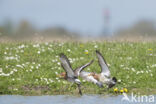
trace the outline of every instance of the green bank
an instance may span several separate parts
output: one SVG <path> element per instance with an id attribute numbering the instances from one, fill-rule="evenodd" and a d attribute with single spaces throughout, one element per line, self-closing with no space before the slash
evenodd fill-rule
<path id="1" fill-rule="evenodd" d="M 77 42 L 64 42 L 66 43 L 61 42 L 41 43 L 40 44 L 36 43 L 22 42 L 24 43 L 0 43 L 0 94 L 9 94 L 32 95 L 42 95 L 65 94 L 78 94 L 78 90 L 76 85 L 72 85 L 72 84 L 60 78 L 58 74 L 64 71 L 61 67 L 59 58 L 59 54 L 62 53 L 66 54 L 69 59 L 71 63 L 73 68 L 79 67 L 79 66 L 84 64 L 94 59 L 94 63 L 90 66 L 83 70 L 87 71 L 100 73 L 100 67 L 97 61 L 95 50 L 99 50 L 105 58 L 108 64 L 111 71 L 112 76 L 116 76 L 118 80 L 118 84 L 111 89 L 107 90 L 104 88 L 99 88 L 95 85 L 80 78 L 82 82 L 82 86 L 81 88 L 83 93 L 88 94 L 111 94 L 115 95 L 116 93 L 112 90 L 115 88 L 121 89 L 126 88 L 128 89 L 128 93 L 132 92 L 144 94 L 156 94 L 156 47 L 155 42 L 94 42 L 89 42 L 85 43 Z"/>

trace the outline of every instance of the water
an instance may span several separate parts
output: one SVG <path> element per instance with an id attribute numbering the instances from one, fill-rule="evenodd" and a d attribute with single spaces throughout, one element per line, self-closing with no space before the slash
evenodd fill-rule
<path id="1" fill-rule="evenodd" d="M 1 96 L 0 97 L 0 104 L 141 104 L 139 103 L 137 103 L 125 101 L 121 101 L 121 100 L 123 97 L 123 95 L 113 96 L 94 95 L 88 95 L 78 96 L 64 95 L 42 96 L 25 96 L 9 95 L 3 95 Z M 156 103 L 152 102 L 154 103 L 141 103 L 142 104 L 156 104 Z M 156 99 L 156 96 L 154 96 L 155 97 Z"/>

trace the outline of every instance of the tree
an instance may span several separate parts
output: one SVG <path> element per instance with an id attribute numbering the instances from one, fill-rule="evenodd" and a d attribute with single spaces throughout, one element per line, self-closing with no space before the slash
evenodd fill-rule
<path id="1" fill-rule="evenodd" d="M 117 34 L 120 36 L 156 36 L 156 32 L 155 23 L 152 21 L 146 20 L 143 20 L 139 21 L 131 27 L 123 29 L 120 29 Z"/>

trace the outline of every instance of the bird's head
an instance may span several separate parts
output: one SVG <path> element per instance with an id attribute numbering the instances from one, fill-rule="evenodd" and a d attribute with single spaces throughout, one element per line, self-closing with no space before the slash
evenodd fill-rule
<path id="1" fill-rule="evenodd" d="M 113 82 L 109 84 L 108 87 L 109 88 L 111 88 L 116 85 L 117 81 L 117 78 L 115 77 L 113 77 L 111 82 Z"/>

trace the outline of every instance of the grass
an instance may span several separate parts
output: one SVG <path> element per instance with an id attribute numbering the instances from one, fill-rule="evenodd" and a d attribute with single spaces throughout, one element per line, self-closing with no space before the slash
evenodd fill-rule
<path id="1" fill-rule="evenodd" d="M 105 58 L 108 64 L 111 71 L 112 76 L 116 76 L 119 82 L 114 88 L 122 89 L 123 88 L 127 88 L 129 93 L 132 92 L 144 94 L 156 94 L 156 47 L 155 42 L 138 42 L 134 43 L 130 42 L 89 42 L 85 43 L 75 42 L 68 42 L 62 43 L 58 42 L 44 43 L 39 44 L 35 43 L 24 42 L 22 43 L 1 43 L 0 46 L 0 94 L 9 94 L 32 95 L 40 95 L 63 94 L 78 94 L 78 90 L 76 86 L 64 80 L 59 78 L 57 74 L 64 71 L 60 65 L 59 54 L 62 53 L 66 54 L 69 58 L 72 64 L 73 69 L 90 61 L 94 58 L 94 63 L 90 66 L 83 70 L 87 71 L 100 73 L 100 68 L 97 61 L 95 50 L 99 50 Z M 105 88 L 99 88 L 95 85 L 89 82 L 85 82 L 82 78 L 82 92 L 88 94 L 111 94 L 115 95 L 116 93 L 113 92 L 113 88 L 105 92 Z"/>

